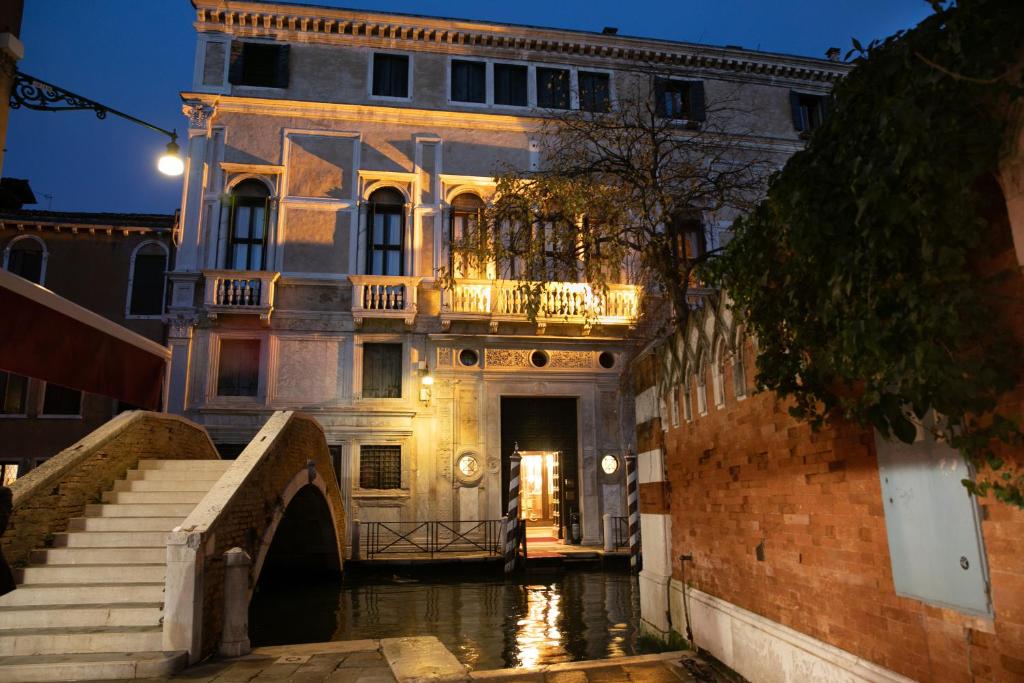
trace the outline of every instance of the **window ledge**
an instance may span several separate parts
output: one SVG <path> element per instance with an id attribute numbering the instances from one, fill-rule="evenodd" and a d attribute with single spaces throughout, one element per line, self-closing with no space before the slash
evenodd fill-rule
<path id="1" fill-rule="evenodd" d="M 411 497 L 411 491 L 405 488 L 401 489 L 368 489 L 354 488 L 351 494 L 353 498 L 366 499 L 407 499 Z"/>
<path id="2" fill-rule="evenodd" d="M 43 419 L 54 419 L 61 420 L 59 419 L 70 420 L 81 420 L 83 416 L 81 414 L 73 415 L 63 415 L 39 414 L 36 418 Z"/>

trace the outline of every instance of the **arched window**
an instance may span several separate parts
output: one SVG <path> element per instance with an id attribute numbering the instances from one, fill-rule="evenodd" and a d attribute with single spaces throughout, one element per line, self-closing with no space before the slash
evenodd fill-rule
<path id="1" fill-rule="evenodd" d="M 153 241 L 148 241 L 137 246 L 132 255 L 129 276 L 129 287 L 127 315 L 132 316 L 160 316 L 163 311 L 168 252 L 163 244 Z"/>
<path id="2" fill-rule="evenodd" d="M 6 270 L 34 283 L 44 285 L 48 252 L 42 239 L 34 235 L 23 235 L 12 239 L 5 250 L 3 263 Z"/>
<path id="3" fill-rule="evenodd" d="M 698 365 L 697 378 L 697 406 L 699 415 L 706 415 L 708 410 L 706 387 L 707 363 L 703 357 Z"/>
<path id="4" fill-rule="evenodd" d="M 369 198 L 367 218 L 368 234 L 366 254 L 366 274 L 399 276 L 404 275 L 404 262 L 405 204 L 402 194 L 393 188 L 382 188 L 372 193 Z"/>
<path id="5" fill-rule="evenodd" d="M 725 405 L 725 376 L 726 346 L 724 340 L 720 340 L 717 349 L 713 364 L 713 384 L 715 406 L 719 408 Z"/>
<path id="6" fill-rule="evenodd" d="M 745 339 L 741 331 L 737 336 L 736 348 L 733 357 L 733 369 L 734 391 L 735 397 L 740 398 L 746 396 L 747 391 L 746 386 L 744 355 Z"/>
<path id="7" fill-rule="evenodd" d="M 691 395 L 692 385 L 689 374 L 687 375 L 682 386 L 683 400 L 683 414 L 686 422 L 692 422 L 693 418 L 692 402 Z"/>
<path id="8" fill-rule="evenodd" d="M 468 237 L 476 235 L 483 239 L 480 224 L 484 203 L 479 197 L 471 193 L 462 193 L 453 199 L 451 203 L 449 233 L 450 245 L 455 245 L 461 243 Z M 477 262 L 466 252 L 461 253 L 452 246 L 450 250 L 450 265 L 454 277 L 463 278 L 479 278 L 484 276 L 481 264 Z"/>
<path id="9" fill-rule="evenodd" d="M 270 196 L 268 188 L 259 180 L 251 179 L 240 182 L 232 191 L 230 196 L 228 245 L 226 268 L 237 270 L 264 270 L 266 263 L 266 253 Z"/>

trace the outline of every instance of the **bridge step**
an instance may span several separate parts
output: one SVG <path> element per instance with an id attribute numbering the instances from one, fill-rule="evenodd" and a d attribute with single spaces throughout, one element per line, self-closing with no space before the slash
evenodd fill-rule
<path id="1" fill-rule="evenodd" d="M 223 472 L 219 470 L 198 470 L 190 472 L 174 469 L 149 469 L 145 470 L 130 470 L 126 472 L 124 481 L 128 482 L 143 481 L 180 481 L 187 476 L 190 481 L 203 482 L 210 486 L 222 476 Z"/>
<path id="2" fill-rule="evenodd" d="M 120 564 L 129 565 L 166 563 L 166 545 L 158 545 L 153 547 L 76 547 L 54 548 L 33 551 L 30 556 L 30 562 L 34 565 L 38 564 L 57 565 L 77 565 Z M 133 567 L 127 571 L 134 571 Z"/>
<path id="3" fill-rule="evenodd" d="M 158 564 L 137 564 L 129 567 L 119 564 L 65 565 L 54 565 L 32 566 L 13 570 L 16 582 L 20 584 L 117 583 L 164 582 L 166 567 L 165 563 Z"/>
<path id="4" fill-rule="evenodd" d="M 160 582 L 116 583 L 25 584 L 18 586 L 15 590 L 0 597 L 0 606 L 35 606 L 81 604 L 163 603 L 164 595 L 164 582 L 161 578 Z"/>
<path id="5" fill-rule="evenodd" d="M 53 548 L 102 548 L 165 547 L 167 535 L 167 531 L 163 530 L 156 531 L 75 531 L 68 533 L 59 533 L 54 536 Z M 124 518 L 110 518 L 119 520 Z"/>
<path id="6" fill-rule="evenodd" d="M 55 681 L 88 681 L 137 678 L 165 678 L 187 665 L 188 657 L 186 652 L 154 652 L 112 653 L 87 653 L 68 655 L 41 655 L 0 657 L 0 683 L 11 683 L 16 682 L 31 683 Z"/>
<path id="7" fill-rule="evenodd" d="M 125 480 L 119 480 L 114 482 L 113 492 L 158 492 L 171 491 L 175 492 L 194 491 L 208 492 L 212 487 L 212 483 L 217 479 L 204 479 L 200 480 L 186 479 L 156 479 L 147 477 L 143 479 Z M 157 470 L 147 472 L 147 473 L 156 472 L 164 472 Z"/>
<path id="8" fill-rule="evenodd" d="M 104 491 L 102 497 L 102 502 L 112 504 L 152 504 L 175 503 L 191 503 L 193 507 L 200 502 L 206 494 L 207 491 Z"/>
<path id="9" fill-rule="evenodd" d="M 137 532 L 160 531 L 166 533 L 182 523 L 185 517 L 184 515 L 175 515 L 167 517 L 85 517 L 73 518 L 69 520 L 69 530 L 73 532 L 81 531 L 94 532 Z"/>
<path id="10" fill-rule="evenodd" d="M 162 628 L 158 626 L 146 626 L 96 627 L 19 629 L 6 631 L 0 638 L 0 656 L 71 653 L 130 652 L 142 650 L 157 651 L 162 645 Z"/>
<path id="11" fill-rule="evenodd" d="M 229 460 L 175 460 L 159 459 L 155 460 L 147 459 L 138 461 L 137 470 L 177 470 L 190 472 L 204 471 L 217 471 L 224 472 L 230 467 L 233 461 Z"/>
<path id="12" fill-rule="evenodd" d="M 8 630 L 16 629 L 89 627 L 96 626 L 159 626 L 163 615 L 162 603 L 124 603 L 116 605 L 81 604 L 39 606 L 35 605 L 0 607 L 0 637 Z"/>
<path id="13" fill-rule="evenodd" d="M 168 517 L 179 516 L 183 518 L 189 514 L 195 507 L 195 503 L 143 503 L 135 504 L 120 503 L 116 504 L 86 504 L 84 514 L 88 517 Z"/>

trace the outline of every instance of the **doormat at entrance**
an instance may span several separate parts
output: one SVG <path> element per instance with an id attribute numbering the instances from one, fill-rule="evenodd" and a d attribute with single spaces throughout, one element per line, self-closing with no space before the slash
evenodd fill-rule
<path id="1" fill-rule="evenodd" d="M 557 543 L 559 540 L 553 537 L 529 536 L 528 535 L 527 540 L 528 543 Z"/>

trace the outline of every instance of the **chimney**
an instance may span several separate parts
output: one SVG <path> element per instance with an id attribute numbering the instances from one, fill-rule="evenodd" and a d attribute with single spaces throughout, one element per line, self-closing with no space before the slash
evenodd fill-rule
<path id="1" fill-rule="evenodd" d="M 828 60 L 833 61 L 839 61 L 840 57 L 840 49 L 837 47 L 831 47 L 826 50 L 825 54 Z"/>
<path id="2" fill-rule="evenodd" d="M 602 34 L 607 35 L 617 35 L 618 31 L 617 27 L 606 26 L 602 30 Z"/>

